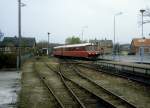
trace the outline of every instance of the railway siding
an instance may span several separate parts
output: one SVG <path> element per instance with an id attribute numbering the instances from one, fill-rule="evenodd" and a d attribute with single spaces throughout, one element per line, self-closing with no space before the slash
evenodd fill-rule
<path id="1" fill-rule="evenodd" d="M 108 61 L 109 62 L 100 61 L 99 62 L 86 64 L 81 64 L 79 65 L 87 68 L 95 69 L 94 70 L 103 72 L 113 75 L 128 79 L 141 83 L 145 85 L 148 85 L 149 87 L 150 83 L 150 74 L 149 76 L 148 71 L 150 71 L 150 70 L 147 69 L 149 68 L 143 68 L 139 67 L 129 66 L 125 63 L 124 65 L 122 64 L 118 64 Z M 80 63 L 79 61 L 78 64 Z"/>
<path id="2" fill-rule="evenodd" d="M 49 68 L 56 72 L 60 74 L 63 79 L 65 83 L 71 90 L 76 97 L 80 102 L 81 103 L 82 103 L 83 108 L 95 108 L 99 107 L 108 108 L 114 108 L 114 106 L 112 104 L 108 103 L 92 93 L 80 86 L 78 86 L 80 85 L 76 83 L 64 76 L 61 72 L 61 68 L 59 66 L 59 69 L 55 67 L 53 67 L 53 70 L 52 67 L 52 65 L 48 64 L 50 65 L 47 65 Z"/>
<path id="3" fill-rule="evenodd" d="M 77 83 L 82 87 L 93 93 L 104 100 L 116 107 L 127 108 L 133 107 L 134 108 L 134 106 L 131 106 L 133 105 L 127 103 L 123 100 L 115 96 L 110 93 L 107 92 L 109 91 L 104 91 L 106 90 L 100 88 L 99 86 L 95 85 L 89 81 L 84 79 L 84 78 L 79 77 L 79 75 L 78 75 L 74 72 L 69 69 L 67 65 L 66 68 L 63 69 L 63 74 L 68 77 L 68 78 L 76 83 Z"/>
<path id="4" fill-rule="evenodd" d="M 46 81 L 53 91 L 54 93 L 59 99 L 65 108 L 66 107 L 71 107 L 73 108 L 80 107 L 80 106 L 74 99 L 71 94 L 67 89 L 63 83 L 58 75 L 54 72 L 49 70 L 44 64 L 45 63 L 39 63 L 41 62 L 37 63 L 36 62 L 36 67 L 38 71 L 45 80 L 46 78 Z"/>
<path id="5" fill-rule="evenodd" d="M 86 75 L 86 76 L 91 78 L 100 85 L 109 90 L 119 95 L 133 103 L 136 104 L 137 107 L 144 108 L 149 108 L 150 106 L 150 90 L 149 92 L 150 87 L 146 86 L 143 86 L 135 82 L 130 81 L 132 80 L 128 80 L 115 76 L 111 76 L 113 75 L 106 74 L 102 72 L 98 72 L 92 69 L 87 68 L 79 66 L 78 67 L 81 71 L 82 74 Z"/>

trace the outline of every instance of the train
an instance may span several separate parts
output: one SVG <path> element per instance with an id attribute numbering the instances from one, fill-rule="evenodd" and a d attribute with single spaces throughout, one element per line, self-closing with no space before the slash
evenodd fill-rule
<path id="1" fill-rule="evenodd" d="M 82 59 L 80 58 L 89 59 L 94 59 L 98 58 L 99 54 L 100 56 L 100 51 L 98 51 L 96 50 L 96 46 L 94 44 L 90 43 L 81 43 L 83 44 L 78 44 L 66 45 L 54 47 L 53 54 L 53 56 L 61 58 L 61 57 L 74 58 L 78 58 Z"/>

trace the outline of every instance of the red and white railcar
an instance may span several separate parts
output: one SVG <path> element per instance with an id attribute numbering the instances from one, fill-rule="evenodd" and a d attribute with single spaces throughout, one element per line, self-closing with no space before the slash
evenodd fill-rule
<path id="1" fill-rule="evenodd" d="M 56 57 L 65 57 L 80 58 L 89 58 L 89 59 L 93 58 L 97 58 L 100 54 L 100 52 L 98 51 L 96 51 L 96 49 L 95 45 L 94 45 L 90 43 L 85 43 L 81 44 L 78 44 L 66 45 L 54 47 L 53 55 Z"/>

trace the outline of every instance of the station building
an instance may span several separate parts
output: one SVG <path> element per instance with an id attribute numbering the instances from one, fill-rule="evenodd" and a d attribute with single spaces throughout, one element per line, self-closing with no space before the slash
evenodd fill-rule
<path id="1" fill-rule="evenodd" d="M 143 53 L 146 54 L 150 54 L 150 38 L 134 38 L 131 42 L 131 53 L 136 54 L 140 54 L 143 47 Z"/>
<path id="2" fill-rule="evenodd" d="M 130 44 L 121 44 L 120 47 L 120 54 L 124 55 L 128 55 L 130 52 Z"/>

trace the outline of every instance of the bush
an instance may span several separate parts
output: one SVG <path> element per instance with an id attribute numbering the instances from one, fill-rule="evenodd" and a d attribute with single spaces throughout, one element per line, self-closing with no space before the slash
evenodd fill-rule
<path id="1" fill-rule="evenodd" d="M 5 53 L 0 53 L 0 68 L 16 68 L 16 56 L 18 56 L 14 53 L 10 53 L 4 54 Z"/>

